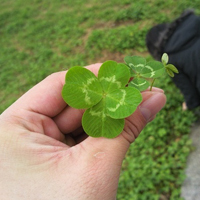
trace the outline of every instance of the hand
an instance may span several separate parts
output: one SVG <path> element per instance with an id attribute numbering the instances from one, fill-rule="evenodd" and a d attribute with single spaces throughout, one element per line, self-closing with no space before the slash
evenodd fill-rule
<path id="1" fill-rule="evenodd" d="M 182 105 L 182 110 L 185 111 L 188 109 L 187 106 L 186 102 L 183 102 Z"/>
<path id="2" fill-rule="evenodd" d="M 61 92 L 64 82 L 66 72 L 59 72 L 51 75 L 38 84 L 25 94 L 0 115 L 0 200 L 7 200 L 85 200 L 108 200 L 115 199 L 122 162 L 130 145 L 136 138 L 147 123 L 153 119 L 158 111 L 164 106 L 166 99 L 162 90 L 155 88 L 151 91 L 142 92 L 143 100 L 136 112 L 126 119 L 124 131 L 117 137 L 113 139 L 87 137 L 83 131 L 81 125 L 81 121 L 83 110 L 74 109 L 66 105 L 61 96 Z M 93 73 L 97 74 L 100 64 L 96 64 L 88 67 Z"/>

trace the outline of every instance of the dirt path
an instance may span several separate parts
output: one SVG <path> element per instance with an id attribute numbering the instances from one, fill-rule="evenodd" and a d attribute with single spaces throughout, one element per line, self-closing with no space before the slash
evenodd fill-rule
<path id="1" fill-rule="evenodd" d="M 187 162 L 186 174 L 186 178 L 182 187 L 181 194 L 181 195 L 184 199 L 185 200 L 200 200 L 200 119 L 193 127 L 190 136 L 193 142 L 195 149 L 189 156 Z"/>

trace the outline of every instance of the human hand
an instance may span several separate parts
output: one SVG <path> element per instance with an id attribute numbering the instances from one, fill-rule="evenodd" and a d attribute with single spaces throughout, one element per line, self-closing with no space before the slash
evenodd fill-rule
<path id="1" fill-rule="evenodd" d="M 188 109 L 187 106 L 186 102 L 183 102 L 182 105 L 182 110 L 185 111 Z"/>
<path id="2" fill-rule="evenodd" d="M 5 111 L 0 115 L 0 200 L 55 200 L 108 200 L 115 199 L 122 162 L 130 145 L 149 121 L 151 121 L 164 105 L 166 100 L 162 90 L 155 88 L 151 91 L 146 91 L 142 93 L 143 101 L 138 108 L 135 113 L 130 116 L 126 119 L 124 130 L 119 136 L 113 139 L 87 137 L 83 131 L 81 125 L 81 119 L 84 111 L 75 109 L 66 105 L 61 96 L 61 91 L 64 84 L 66 72 L 59 72 L 49 76 L 26 93 Z M 93 73 L 97 74 L 100 64 L 96 64 L 88 67 Z"/>

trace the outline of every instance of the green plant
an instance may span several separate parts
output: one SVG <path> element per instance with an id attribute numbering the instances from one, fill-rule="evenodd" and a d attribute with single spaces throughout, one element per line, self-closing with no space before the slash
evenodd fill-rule
<path id="1" fill-rule="evenodd" d="M 178 72 L 177 68 L 173 65 L 172 64 L 168 64 L 169 58 L 167 54 L 165 53 L 164 53 L 161 59 L 162 62 L 169 76 L 174 77 L 174 73 L 178 73 Z"/>
<path id="2" fill-rule="evenodd" d="M 165 53 L 164 52 L 161 59 L 162 63 L 158 61 L 154 61 L 146 62 L 146 59 L 142 57 L 138 56 L 126 56 L 124 60 L 129 67 L 131 72 L 132 81 L 130 81 L 129 85 L 136 88 L 141 91 L 145 90 L 146 89 L 150 86 L 150 90 L 152 90 L 153 85 L 155 81 L 155 79 L 160 77 L 164 74 L 165 70 L 172 78 L 174 75 L 174 73 L 178 73 L 178 72 L 177 68 L 173 65 L 171 64 L 167 64 L 169 59 L 167 54 Z M 150 84 L 150 80 L 151 82 L 151 87 Z"/>
<path id="3" fill-rule="evenodd" d="M 108 61 L 103 63 L 99 70 L 97 78 L 93 73 L 86 69 L 81 67 L 74 67 L 70 69 L 66 75 L 65 84 L 63 88 L 62 95 L 65 101 L 71 106 L 75 108 L 82 109 L 87 109 L 84 113 L 82 120 L 82 124 L 85 131 L 88 135 L 95 137 L 104 137 L 111 138 L 115 137 L 123 130 L 124 126 L 124 118 L 127 117 L 133 113 L 142 100 L 141 94 L 138 90 L 134 88 L 126 87 L 130 78 L 130 73 L 128 68 L 125 64 L 117 63 L 113 61 Z"/>
<path id="4" fill-rule="evenodd" d="M 135 111 L 142 100 L 142 97 L 140 91 L 147 89 L 149 84 L 146 78 L 153 78 L 154 80 L 164 73 L 165 68 L 169 71 L 171 76 L 173 72 L 169 70 L 179 72 L 173 65 L 167 65 L 168 59 L 167 53 L 162 56 L 162 62 L 154 61 L 147 63 L 144 58 L 136 56 L 131 57 L 129 56 L 125 57 L 125 61 L 127 65 L 113 61 L 107 61 L 102 64 L 96 77 L 92 72 L 85 68 L 77 66 L 70 69 L 67 73 L 65 79 L 65 84 L 62 91 L 63 100 L 70 106 L 79 109 L 87 109 L 84 113 L 82 119 L 82 125 L 85 132 L 92 137 L 102 137 L 113 138 L 120 134 L 124 128 L 125 118 L 131 115 Z M 127 87 L 127 85 L 134 86 L 132 87 Z M 129 80 L 133 77 L 132 81 Z M 151 85 L 152 86 L 154 81 L 153 81 Z"/>
<path id="5" fill-rule="evenodd" d="M 101 62 L 109 58 L 122 62 L 124 55 L 141 55 L 150 59 L 145 44 L 145 37 L 148 30 L 157 23 L 167 23 L 178 17 L 186 8 L 195 8 L 196 15 L 200 15 L 199 0 L 182 0 L 170 1 L 156 0 L 149 1 L 143 0 L 139 1 L 123 0 L 110 0 L 94 1 L 90 0 L 80 1 L 55 1 L 57 0 L 47 1 L 1 0 L 0 19 L 1 36 L 0 45 L 0 113 L 2 112 L 25 92 L 51 73 L 59 71 L 67 70 L 69 66 L 85 66 L 92 63 Z M 184 174 L 185 165 L 188 154 L 183 149 L 190 146 L 187 142 L 189 140 L 190 127 L 195 122 L 193 111 L 188 111 L 182 112 L 182 103 L 184 99 L 179 90 L 177 90 L 171 79 L 164 74 L 161 79 L 156 79 L 155 85 L 163 89 L 167 97 L 168 101 L 166 105 L 158 115 L 154 121 L 150 123 L 136 141 L 131 146 L 121 174 L 117 199 L 124 200 L 140 200 L 144 199 L 155 200 L 154 196 L 159 195 L 160 199 L 174 199 L 179 200 L 178 194 L 175 198 L 174 192 L 180 190 L 183 180 L 179 178 L 179 174 Z M 159 169 L 167 164 L 171 174 L 174 174 L 174 181 L 169 181 L 166 173 L 166 169 Z M 165 176 L 154 175 L 152 172 L 146 173 L 146 168 L 158 170 L 160 174 L 165 174 Z M 160 128 L 166 129 L 166 135 L 159 139 L 157 134 Z M 165 149 L 169 147 L 174 150 L 178 158 L 168 153 L 169 152 Z M 152 149 L 153 152 L 156 148 L 160 155 L 153 156 L 147 152 Z M 149 163 L 151 159 L 155 161 L 160 160 L 158 165 L 150 166 Z M 147 180 L 153 184 L 154 189 L 147 190 Z M 50 49 L 54 53 L 50 56 L 44 56 Z M 178 147 L 171 145 L 173 141 L 177 141 Z M 154 142 L 149 142 L 148 137 L 154 137 Z M 156 145 L 165 140 L 164 145 Z M 76 41 L 82 41 L 78 47 Z M 165 188 L 168 188 L 168 192 L 164 192 Z M 143 183 L 143 189 L 141 189 L 141 183 Z M 183 167 L 175 168 L 177 165 Z M 146 158 L 141 158 L 144 154 Z"/>

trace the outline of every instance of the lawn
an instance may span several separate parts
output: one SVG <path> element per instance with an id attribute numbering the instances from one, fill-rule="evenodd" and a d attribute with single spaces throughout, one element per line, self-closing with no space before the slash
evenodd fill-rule
<path id="1" fill-rule="evenodd" d="M 200 15 L 200 4 L 199 0 L 170 0 L 166 1 L 162 0 L 140 0 L 136 1 L 126 0 L 103 0 L 99 1 L 95 0 L 66 0 L 55 0 L 49 1 L 29 0 L 25 1 L 21 0 L 0 0 L 0 113 L 31 87 L 53 72 L 64 70 L 76 65 L 83 66 L 98 62 L 103 62 L 107 60 L 114 60 L 119 62 L 123 62 L 123 58 L 127 55 L 140 55 L 144 56 L 148 59 L 152 59 L 147 50 L 145 44 L 145 36 L 150 27 L 158 23 L 169 22 L 180 15 L 187 8 L 199 8 L 194 11 Z M 184 178 L 184 171 L 187 157 L 192 148 L 189 138 L 190 128 L 195 119 L 195 115 L 190 111 L 183 112 L 181 108 L 183 97 L 179 91 L 175 92 L 176 88 L 167 76 L 162 82 L 157 81 L 156 84 L 164 89 L 167 96 L 168 101 L 164 109 L 159 113 L 154 121 L 148 125 L 136 141 L 131 147 L 124 161 L 119 184 L 118 197 L 119 200 L 153 200 L 180 199 L 180 188 Z"/>

